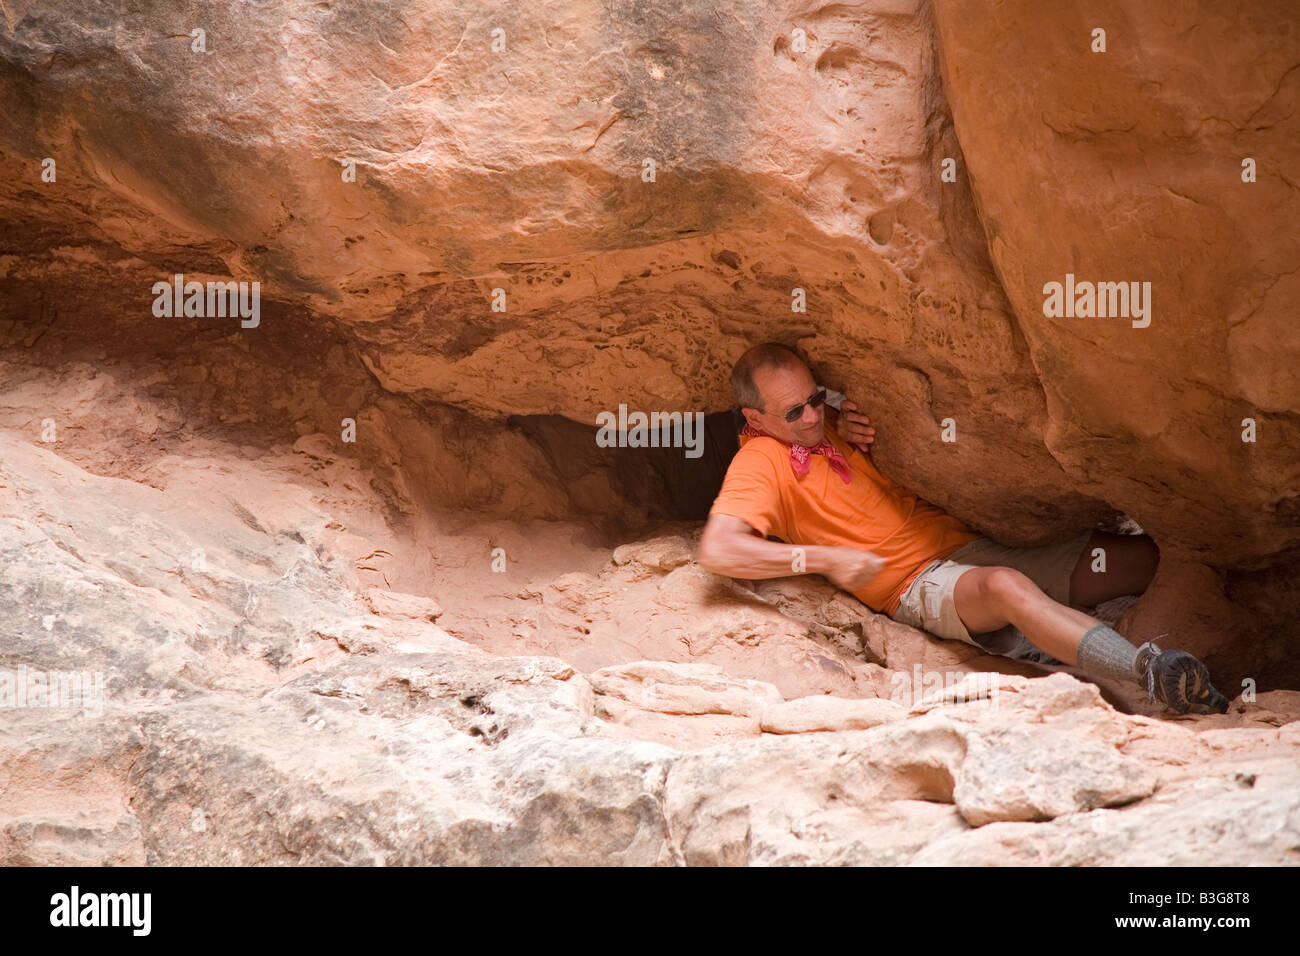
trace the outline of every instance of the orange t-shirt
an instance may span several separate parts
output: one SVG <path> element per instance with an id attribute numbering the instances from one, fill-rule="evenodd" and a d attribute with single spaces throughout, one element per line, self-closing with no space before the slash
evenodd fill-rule
<path id="1" fill-rule="evenodd" d="M 850 546 L 869 550 L 886 560 L 888 566 L 854 595 L 871 608 L 892 615 L 911 582 L 931 561 L 945 557 L 980 536 L 959 520 L 892 482 L 877 470 L 866 455 L 844 443 L 827 420 L 826 436 L 847 457 L 852 473 L 848 484 L 833 471 L 825 454 L 810 455 L 808 474 L 797 476 L 791 466 L 789 446 L 774 438 L 741 436 L 741 447 L 731 462 L 720 491 L 710 511 L 742 518 L 761 534 L 775 536 L 792 545 Z"/>

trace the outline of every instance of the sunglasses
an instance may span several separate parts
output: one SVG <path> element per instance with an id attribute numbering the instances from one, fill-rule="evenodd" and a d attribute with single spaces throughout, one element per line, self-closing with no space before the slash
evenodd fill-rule
<path id="1" fill-rule="evenodd" d="M 797 421 L 802 417 L 805 406 L 810 406 L 814 408 L 820 407 L 826 401 L 827 395 L 827 389 L 824 387 L 819 387 L 816 392 L 805 401 L 787 411 L 784 417 L 786 422 L 793 423 Z"/>

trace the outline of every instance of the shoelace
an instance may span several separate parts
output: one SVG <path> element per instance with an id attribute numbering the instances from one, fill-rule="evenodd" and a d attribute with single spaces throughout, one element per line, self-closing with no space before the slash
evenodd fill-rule
<path id="1" fill-rule="evenodd" d="M 1149 702 L 1154 703 L 1156 699 L 1154 693 L 1154 662 L 1161 652 L 1154 640 L 1144 643 L 1139 649 L 1139 654 L 1145 649 L 1149 649 L 1150 653 L 1145 666 L 1145 679 Z M 1156 639 L 1161 639 L 1169 635 L 1163 634 Z"/>

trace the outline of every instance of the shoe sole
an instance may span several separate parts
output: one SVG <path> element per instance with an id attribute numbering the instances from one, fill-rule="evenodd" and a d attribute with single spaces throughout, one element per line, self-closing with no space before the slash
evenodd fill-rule
<path id="1" fill-rule="evenodd" d="M 1200 704 L 1221 712 L 1226 711 L 1226 699 L 1213 688 L 1210 682 L 1208 669 L 1199 659 L 1183 651 L 1173 650 L 1161 653 L 1155 662 L 1156 683 L 1161 701 L 1181 715 L 1188 713 L 1193 705 Z"/>

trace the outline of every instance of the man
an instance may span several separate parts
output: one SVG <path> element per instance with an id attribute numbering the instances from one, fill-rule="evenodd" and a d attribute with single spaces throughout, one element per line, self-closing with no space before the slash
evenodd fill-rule
<path id="1" fill-rule="evenodd" d="M 731 382 L 747 423 L 701 537 L 696 559 L 708 571 L 737 578 L 774 578 L 800 571 L 822 574 L 879 612 L 943 638 L 961 640 L 1007 656 L 1035 649 L 1094 676 L 1134 681 L 1179 714 L 1196 706 L 1224 712 L 1229 702 L 1212 687 L 1205 664 L 1183 650 L 1159 651 L 1151 641 L 1136 649 L 1119 633 L 1070 605 L 1091 606 L 1121 595 L 1142 593 L 1154 574 L 1159 553 L 1150 537 L 1087 532 L 1064 544 L 1032 549 L 1010 549 L 979 535 L 961 521 L 893 483 L 876 469 L 866 454 L 875 432 L 851 402 L 842 403 L 839 431 L 825 421 L 826 390 L 818 387 L 805 363 L 791 350 L 774 342 L 752 347 L 734 366 Z M 1094 546 L 1106 549 L 1106 573 L 1092 573 L 1089 559 Z M 1032 647 L 1014 647 L 1021 633 Z"/>

